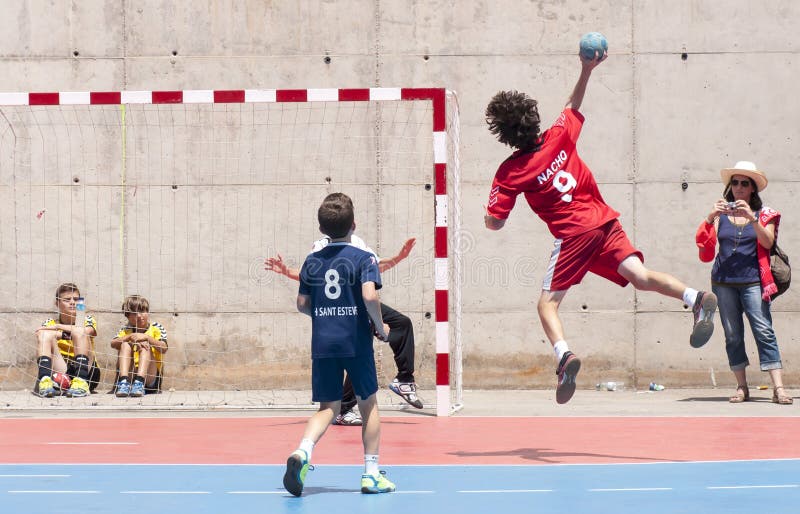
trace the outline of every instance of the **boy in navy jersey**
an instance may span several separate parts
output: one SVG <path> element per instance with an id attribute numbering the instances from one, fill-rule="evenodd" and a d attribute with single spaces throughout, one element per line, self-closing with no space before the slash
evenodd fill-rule
<path id="1" fill-rule="evenodd" d="M 320 404 L 318 412 L 309 419 L 299 448 L 289 456 L 283 481 L 284 487 L 295 496 L 301 496 L 314 447 L 340 410 L 345 370 L 351 378 L 363 420 L 362 435 L 365 457 L 365 471 L 361 479 L 361 493 L 381 493 L 395 491 L 395 486 L 378 467 L 380 424 L 376 395 L 378 388 L 372 343 L 373 331 L 382 341 L 387 339 L 386 328 L 382 321 L 377 289 L 382 288 L 377 260 L 374 255 L 350 244 L 350 238 L 355 228 L 353 206 L 349 197 L 341 193 L 333 193 L 325 198 L 318 211 L 320 231 L 331 239 L 328 245 L 307 257 L 301 269 L 297 309 L 312 318 L 312 400 Z"/>
<path id="2" fill-rule="evenodd" d="M 692 347 L 702 347 L 713 333 L 713 316 L 718 303 L 715 294 L 689 288 L 673 276 L 645 268 L 642 253 L 631 244 L 618 220 L 619 213 L 605 203 L 592 173 L 579 156 L 576 147 L 585 117 L 579 112 L 592 71 L 607 55 L 596 59 L 581 58 L 581 74 L 563 111 L 552 127 L 541 133 L 537 101 L 518 91 L 501 91 L 492 98 L 485 112 L 490 131 L 502 142 L 516 150 L 499 167 L 494 178 L 485 214 L 485 226 L 492 231 L 503 227 L 519 195 L 523 195 L 529 206 L 546 224 L 556 239 L 538 303 L 538 313 L 545 332 L 553 347 L 558 362 L 556 399 L 559 404 L 569 401 L 576 388 L 575 380 L 582 362 L 569 350 L 558 313 L 559 306 L 569 288 L 580 283 L 588 271 L 601 276 L 623 287 L 631 282 L 637 290 L 653 291 L 681 300 L 693 309 L 693 326 L 689 341 Z"/>

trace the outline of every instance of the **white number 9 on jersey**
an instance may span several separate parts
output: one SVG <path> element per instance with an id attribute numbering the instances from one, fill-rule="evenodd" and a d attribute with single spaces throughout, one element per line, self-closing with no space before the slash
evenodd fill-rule
<path id="1" fill-rule="evenodd" d="M 553 185 L 559 192 L 564 193 L 561 197 L 563 201 L 568 203 L 572 201 L 572 196 L 571 191 L 576 187 L 577 183 L 576 179 L 569 172 L 562 170 L 555 175 L 553 179 Z"/>
<path id="2" fill-rule="evenodd" d="M 341 287 L 339 284 L 340 275 L 336 269 L 330 269 L 326 271 L 324 276 L 325 280 L 325 285 L 324 290 L 326 297 L 332 300 L 338 299 L 341 294 Z"/>

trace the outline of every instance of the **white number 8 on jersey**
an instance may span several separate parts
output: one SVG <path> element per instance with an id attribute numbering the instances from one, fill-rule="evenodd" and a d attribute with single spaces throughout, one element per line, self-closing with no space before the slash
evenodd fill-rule
<path id="1" fill-rule="evenodd" d="M 339 284 L 340 275 L 336 269 L 330 269 L 325 272 L 325 285 L 324 290 L 326 297 L 332 300 L 338 299 L 341 294 L 341 287 Z"/>

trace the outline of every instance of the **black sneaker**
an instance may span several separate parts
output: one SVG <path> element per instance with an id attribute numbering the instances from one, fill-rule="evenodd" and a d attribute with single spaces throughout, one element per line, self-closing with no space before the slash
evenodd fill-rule
<path id="1" fill-rule="evenodd" d="M 693 329 L 690 338 L 690 345 L 695 348 L 699 348 L 706 344 L 713 333 L 714 328 L 713 317 L 717 307 L 717 298 L 715 294 L 711 292 L 700 291 L 697 295 L 694 305 L 692 309 L 694 320 Z"/>
<path id="2" fill-rule="evenodd" d="M 580 369 L 581 363 L 580 359 L 568 350 L 563 356 L 560 362 L 556 372 L 558 379 L 556 394 L 556 400 L 558 404 L 563 404 L 568 402 L 574 394 L 576 387 L 576 377 Z"/>
<path id="3" fill-rule="evenodd" d="M 297 450 L 291 454 L 287 460 L 286 471 L 283 480 L 284 488 L 293 495 L 297 497 L 301 496 L 307 472 L 314 467 L 309 464 L 306 452 L 302 450 Z"/>

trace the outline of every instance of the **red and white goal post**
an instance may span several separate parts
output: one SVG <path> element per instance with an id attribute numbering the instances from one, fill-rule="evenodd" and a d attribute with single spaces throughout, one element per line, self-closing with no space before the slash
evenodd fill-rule
<path id="1" fill-rule="evenodd" d="M 281 254 L 289 265 L 299 267 L 318 234 L 315 209 L 326 194 L 340 190 L 354 198 L 358 234 L 382 256 L 391 257 L 412 236 L 418 241 L 409 258 L 384 274 L 383 301 L 412 318 L 416 334 L 416 378 L 424 403 L 444 416 L 461 407 L 460 230 L 458 110 L 455 95 L 441 88 L 365 88 L 361 89 L 303 89 L 0 93 L 0 200 L 6 205 L 0 230 L 3 257 L 0 278 L 4 291 L 0 312 L 10 344 L 0 348 L 0 389 L 32 388 L 36 373 L 33 328 L 54 313 L 54 289 L 62 282 L 76 282 L 99 326 L 94 349 L 102 371 L 99 392 L 113 383 L 116 354 L 108 344 L 124 321 L 119 308 L 125 295 L 142 294 L 150 300 L 151 318 L 166 327 L 171 350 L 165 355 L 163 394 L 147 396 L 137 404 L 168 408 L 285 408 L 310 406 L 310 323 L 293 308 L 297 284 L 262 268 L 265 257 Z M 389 346 L 376 345 L 382 405 L 401 409 L 406 405 L 384 387 L 396 371 Z"/>

